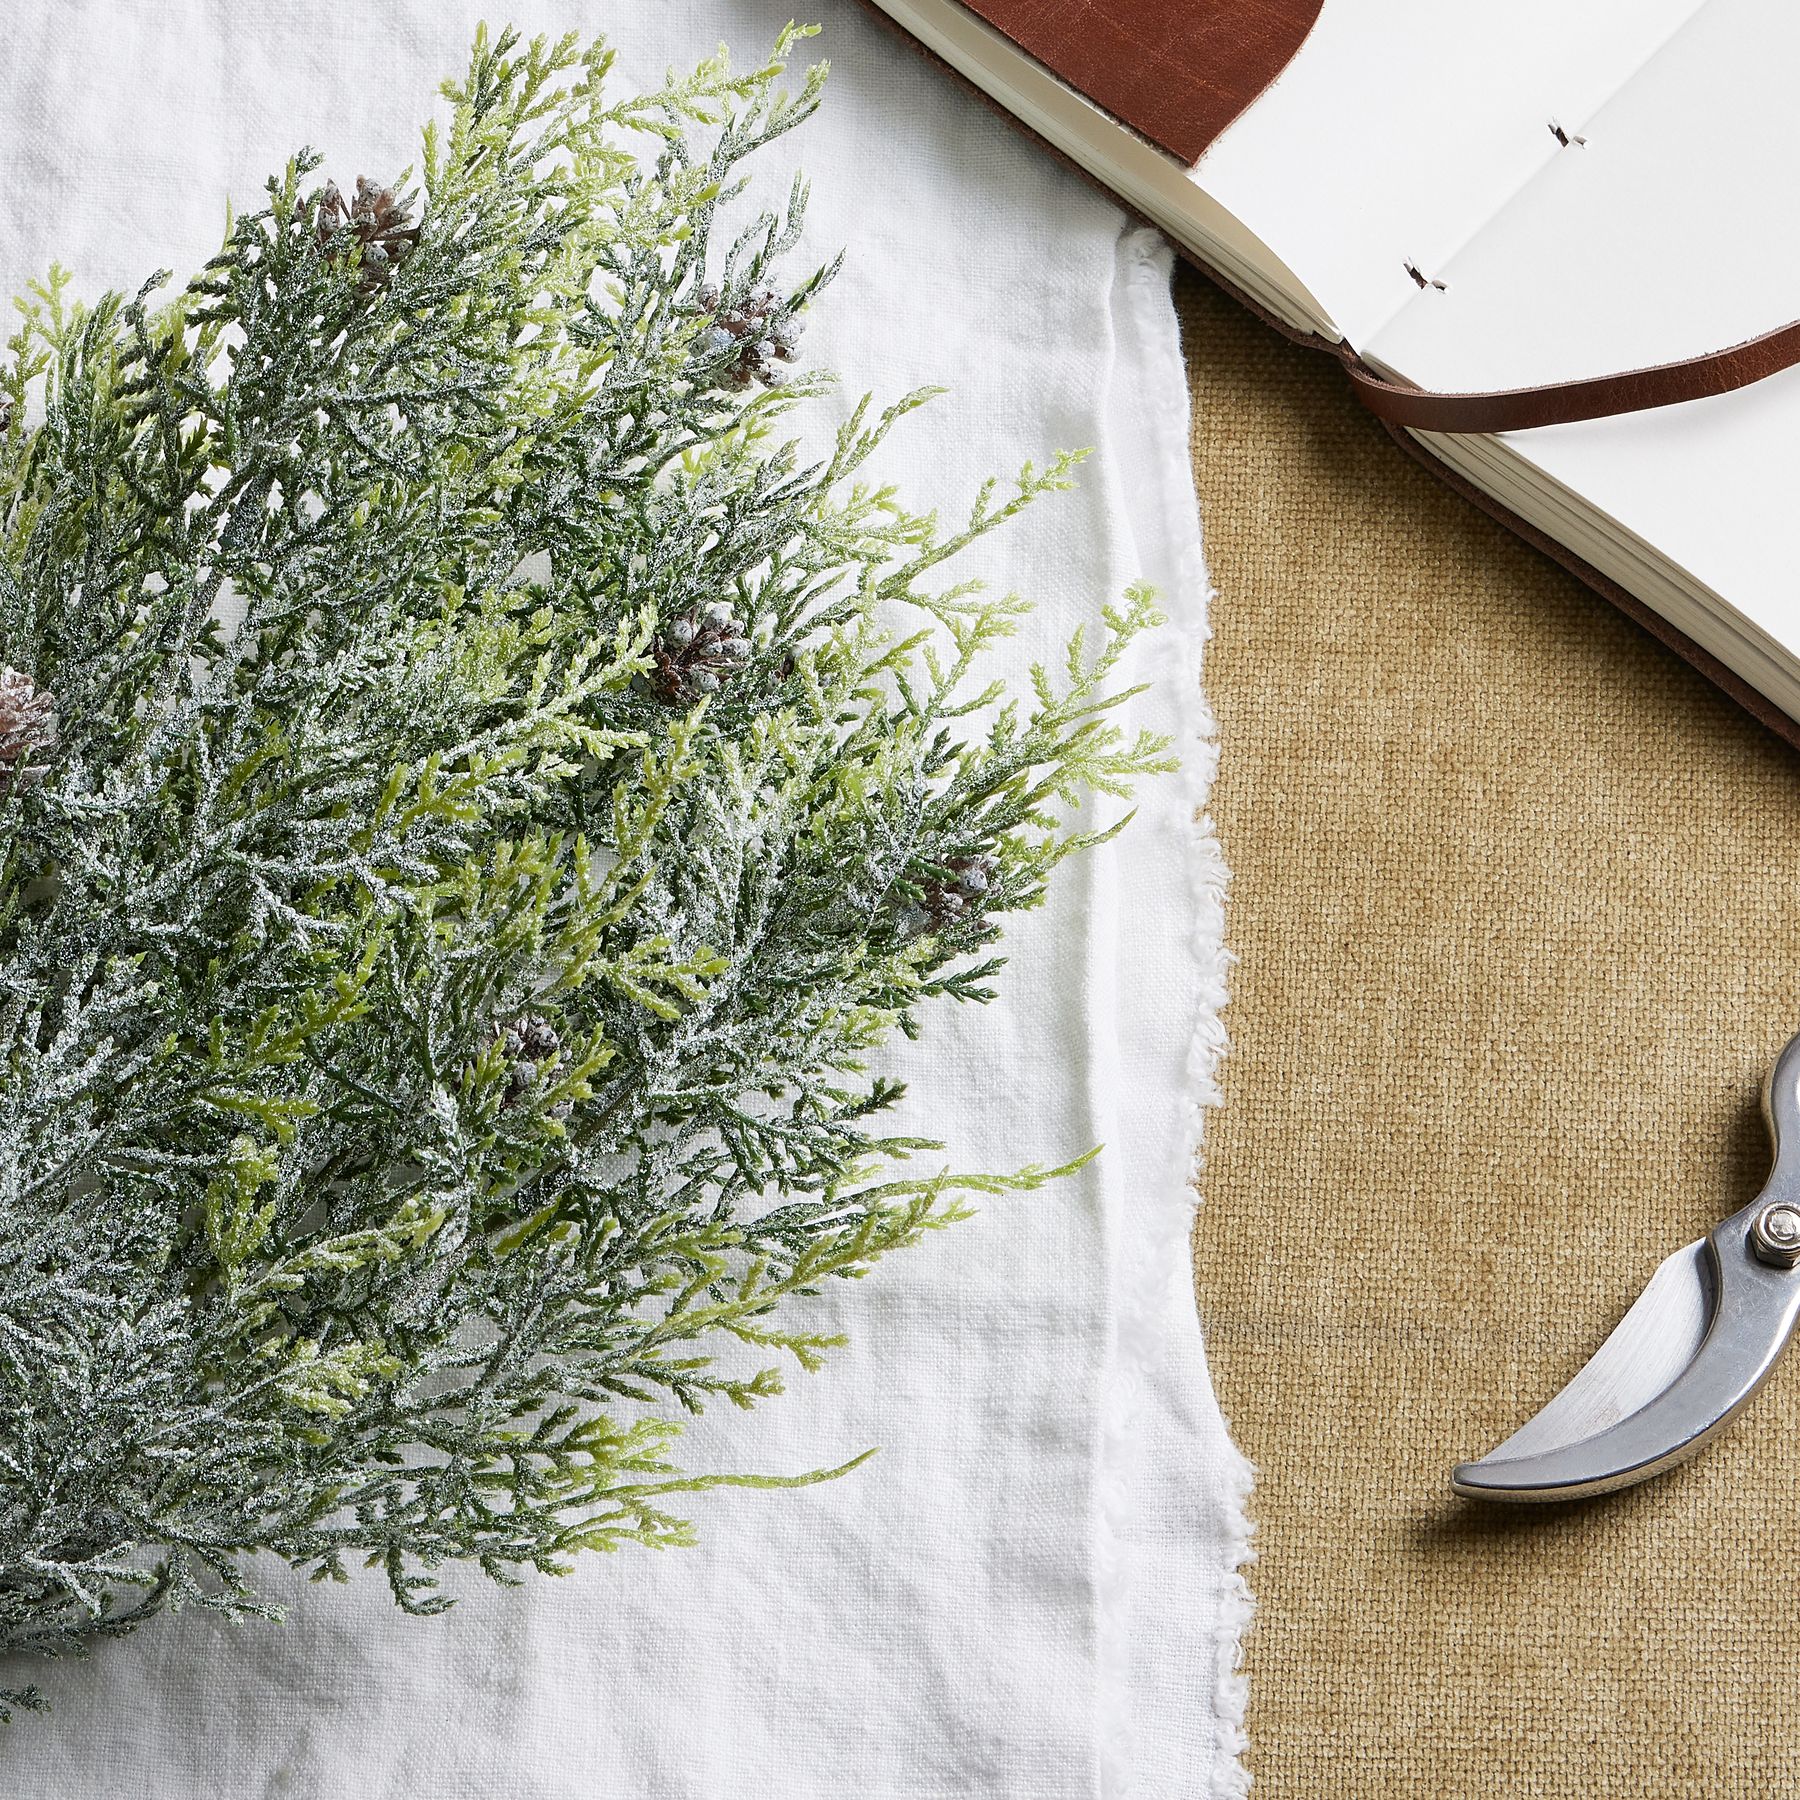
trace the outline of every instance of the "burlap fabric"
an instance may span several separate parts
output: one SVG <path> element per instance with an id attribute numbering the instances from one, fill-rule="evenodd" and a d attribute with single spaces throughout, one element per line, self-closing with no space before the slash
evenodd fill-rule
<path id="1" fill-rule="evenodd" d="M 1234 877 L 1228 931 L 1236 953 L 1224 1108 L 1212 1116 L 1195 1266 L 1213 1371 L 1238 1441 L 1259 1466 L 1249 1758 L 1265 1800 L 1800 1795 L 1800 1364 L 1796 1357 L 1725 1440 L 1677 1473 L 1621 1497 L 1549 1511 L 1481 1510 L 1450 1496 L 1448 1468 L 1511 1430 L 1581 1364 L 1665 1254 L 1750 1197 L 1767 1167 L 1755 1092 L 1766 1066 L 1800 1022 L 1800 760 L 1609 607 L 1414 466 L 1354 404 L 1335 365 L 1284 343 L 1186 273 L 1180 295 L 1194 403 L 1194 460 L 1217 596 L 1208 681 L 1224 744 L 1214 811 Z"/>

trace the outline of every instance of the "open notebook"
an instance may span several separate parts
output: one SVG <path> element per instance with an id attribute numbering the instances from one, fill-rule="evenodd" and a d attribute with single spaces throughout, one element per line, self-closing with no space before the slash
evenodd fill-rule
<path id="1" fill-rule="evenodd" d="M 1359 374 L 1438 394 L 1530 389 L 1706 356 L 1800 318 L 1800 5 L 1794 0 L 1511 0 L 1502 8 L 1413 0 L 870 0 L 918 41 L 1169 234 L 1184 251 L 1291 333 L 1337 347 Z M 1518 431 L 1409 431 L 1442 468 L 1663 635 L 1787 737 L 1800 737 L 1800 367 L 1763 372 L 1800 354 L 1800 333 L 1733 392 Z"/>

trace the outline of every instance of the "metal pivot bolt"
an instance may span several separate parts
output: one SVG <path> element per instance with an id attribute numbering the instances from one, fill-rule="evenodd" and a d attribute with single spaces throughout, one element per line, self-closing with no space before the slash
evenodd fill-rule
<path id="1" fill-rule="evenodd" d="M 1764 1207 L 1753 1220 L 1750 1233 L 1751 1246 L 1756 1256 L 1764 1263 L 1783 1268 L 1792 1268 L 1800 1264 L 1800 1206 L 1785 1202 L 1777 1202 Z"/>

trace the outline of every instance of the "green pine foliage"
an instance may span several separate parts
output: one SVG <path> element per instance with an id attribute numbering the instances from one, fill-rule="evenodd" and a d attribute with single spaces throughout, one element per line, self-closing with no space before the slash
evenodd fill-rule
<path id="1" fill-rule="evenodd" d="M 1019 606 L 938 578 L 945 559 L 1069 476 L 1070 458 L 981 494 L 966 525 L 942 529 L 862 473 L 887 430 L 923 396 L 853 416 L 817 466 L 779 436 L 781 416 L 818 385 L 786 374 L 827 270 L 781 286 L 803 196 L 727 238 L 720 223 L 744 158 L 813 107 L 823 70 L 784 92 L 782 58 L 740 74 L 720 55 L 651 95 L 615 96 L 604 48 L 483 35 L 413 179 L 346 197 L 299 155 L 192 282 L 77 306 L 58 272 L 23 299 L 0 395 L 0 1649 L 56 1654 L 180 1604 L 262 1613 L 246 1565 L 260 1551 L 332 1580 L 371 1564 L 409 1611 L 438 1610 L 442 1565 L 466 1560 L 500 1581 L 565 1569 L 578 1550 L 687 1541 L 669 1497 L 735 1478 L 675 1466 L 676 1416 L 717 1399 L 748 1407 L 829 1349 L 792 1302 L 958 1216 L 971 1195 L 1039 1185 L 1051 1171 L 957 1177 L 878 1124 L 895 1088 L 865 1071 L 871 1051 L 937 999 L 987 999 L 1000 917 L 1036 903 L 1060 859 L 1094 840 L 1065 823 L 1082 789 L 1121 794 L 1167 747 L 1113 723 L 1109 675 L 1153 606 L 1135 592 L 1015 699 L 978 672 Z"/>

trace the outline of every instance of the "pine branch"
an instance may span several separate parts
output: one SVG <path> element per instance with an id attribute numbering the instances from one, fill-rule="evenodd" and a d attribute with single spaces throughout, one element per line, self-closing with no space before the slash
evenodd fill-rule
<path id="1" fill-rule="evenodd" d="M 716 1401 L 752 1407 L 831 1353 L 805 1301 L 962 1216 L 976 1198 L 1038 1187 L 1054 1173 L 912 1173 L 927 1144 L 879 1132 L 899 1088 L 867 1067 L 928 1000 L 989 998 L 1003 917 L 1039 901 L 1054 865 L 1117 827 L 1071 828 L 1073 807 L 1167 766 L 1166 744 L 1118 726 L 1120 656 L 1157 615 L 1136 589 L 1018 699 L 980 671 L 1025 608 L 937 574 L 959 551 L 1071 479 L 1073 457 L 984 490 L 951 532 L 866 476 L 881 443 L 929 394 L 857 410 L 815 467 L 780 432 L 819 381 L 795 370 L 804 320 L 836 265 L 785 279 L 805 191 L 728 233 L 745 159 L 812 110 L 824 70 L 782 87 L 796 32 L 743 72 L 721 53 L 651 93 L 615 97 L 605 46 L 482 33 L 413 174 L 339 187 L 302 151 L 191 282 L 80 305 L 60 270 L 22 296 L 0 383 L 0 1570 L 0 1650 L 65 1653 L 181 1604 L 262 1617 L 249 1559 L 269 1551 L 324 1580 L 378 1567 L 407 1611 L 439 1610 L 443 1568 L 466 1561 L 499 1582 L 563 1569 L 578 1550 L 689 1541 L 668 1501 L 720 1485 L 795 1485 L 844 1470 L 766 1478 L 677 1467 L 677 1419 Z"/>

